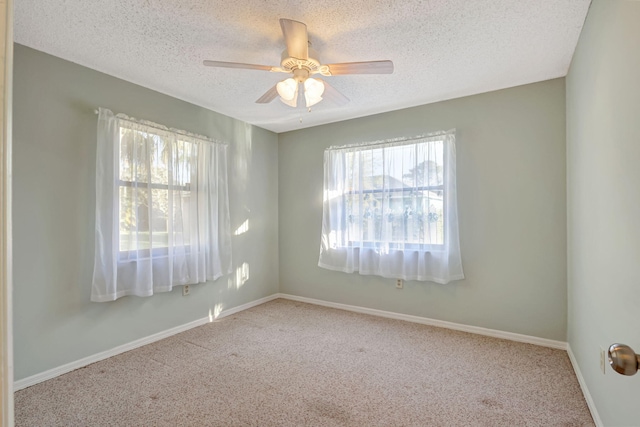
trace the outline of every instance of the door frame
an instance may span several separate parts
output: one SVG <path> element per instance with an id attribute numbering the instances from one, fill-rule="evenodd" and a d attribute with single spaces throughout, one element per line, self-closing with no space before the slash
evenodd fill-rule
<path id="1" fill-rule="evenodd" d="M 13 83 L 12 79 L 13 61 L 13 0 L 0 0 L 0 65 L 0 122 L 0 337 L 0 425 L 9 427 L 14 425 L 13 398 L 13 346 L 12 323 L 12 269 L 11 190 L 12 181 L 11 156 L 12 94 Z"/>

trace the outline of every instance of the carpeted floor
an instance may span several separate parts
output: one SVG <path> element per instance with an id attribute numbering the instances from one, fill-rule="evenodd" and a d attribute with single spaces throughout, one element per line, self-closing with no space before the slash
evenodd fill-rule
<path id="1" fill-rule="evenodd" d="M 279 299 L 89 366 L 17 392 L 15 396 L 16 426 L 414 426 L 589 426 L 594 425 L 566 353 L 559 350 L 327 308 Z"/>

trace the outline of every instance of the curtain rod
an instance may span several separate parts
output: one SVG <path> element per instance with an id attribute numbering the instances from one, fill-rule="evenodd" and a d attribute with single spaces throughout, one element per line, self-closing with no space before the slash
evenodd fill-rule
<path id="1" fill-rule="evenodd" d="M 456 129 L 454 128 L 447 131 L 438 131 L 419 135 L 404 137 L 400 137 L 389 139 L 366 142 L 352 143 L 353 144 L 331 146 L 325 149 L 325 151 L 358 148 L 362 147 L 363 148 L 380 145 L 408 142 L 421 139 L 434 138 L 441 137 L 439 136 L 455 135 Z"/>
<path id="2" fill-rule="evenodd" d="M 178 134 L 189 137 L 199 139 L 205 142 L 217 144 L 221 144 L 226 146 L 229 145 L 227 142 L 213 139 L 212 138 L 187 131 L 168 127 L 151 121 L 139 119 L 132 118 L 122 113 L 115 114 L 110 110 L 105 108 L 104 110 L 109 111 L 113 116 L 117 118 L 134 124 L 146 126 L 159 130 L 172 132 Z M 94 108 L 94 112 L 97 116 L 99 114 L 99 110 Z"/>

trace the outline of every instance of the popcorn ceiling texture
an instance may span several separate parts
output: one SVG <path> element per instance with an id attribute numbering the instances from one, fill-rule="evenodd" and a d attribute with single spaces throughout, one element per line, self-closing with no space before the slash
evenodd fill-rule
<path id="1" fill-rule="evenodd" d="M 235 1 L 207 0 L 20 0 L 15 3 L 15 41 L 36 49 L 273 131 L 280 132 L 565 76 L 591 0 L 402 0 Z M 393 75 L 335 76 L 327 80 L 352 101 L 341 108 L 327 101 L 319 103 L 310 114 L 303 108 L 291 109 L 278 100 L 266 105 L 255 104 L 255 100 L 287 75 L 261 71 L 208 68 L 202 65 L 204 59 L 272 65 L 279 65 L 281 52 L 285 49 L 278 18 L 296 19 L 307 24 L 313 46 L 320 54 L 322 63 L 351 62 L 388 59 L 396 64 Z"/>
<path id="2" fill-rule="evenodd" d="M 17 392 L 15 396 L 16 426 L 428 426 L 591 426 L 593 422 L 565 351 L 283 300 L 277 300 L 146 346 L 136 349 Z"/>

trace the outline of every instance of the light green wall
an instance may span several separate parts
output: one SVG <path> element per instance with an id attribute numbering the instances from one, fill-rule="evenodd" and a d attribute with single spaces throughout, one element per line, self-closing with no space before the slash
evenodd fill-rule
<path id="1" fill-rule="evenodd" d="M 566 337 L 566 304 L 565 81 L 558 79 L 279 135 L 36 51 L 17 45 L 15 62 L 14 145 L 14 284 L 16 380 L 203 317 L 217 304 L 230 308 L 276 292 L 281 292 L 564 341 Z M 92 111 L 98 106 L 231 142 L 230 183 L 232 226 L 234 230 L 249 218 L 249 232 L 234 237 L 234 267 L 249 263 L 250 280 L 238 290 L 232 277 L 193 287 L 190 297 L 181 297 L 180 290 L 147 298 L 128 297 L 111 303 L 89 303 L 93 254 L 95 134 L 96 117 Z M 328 271 L 317 267 L 321 213 L 323 149 L 329 146 L 457 128 L 459 206 L 462 253 L 466 279 L 446 285 L 408 281 L 403 290 L 395 290 L 393 280 Z"/>
<path id="2" fill-rule="evenodd" d="M 599 368 L 599 351 L 615 342 L 627 343 L 640 353 L 640 182 L 640 22 L 640 2 L 628 0 L 593 0 L 567 79 L 567 153 L 569 314 L 568 319 L 568 340 L 604 425 L 609 426 L 640 426 L 640 377 L 621 377 L 608 368 L 603 376 Z"/>
<path id="3" fill-rule="evenodd" d="M 277 135 L 270 132 L 16 44 L 14 66 L 13 149 L 13 190 L 14 328 L 15 376 L 17 380 L 191 321 L 203 318 L 218 304 L 228 309 L 278 292 L 278 261 L 277 180 Z M 232 231 L 249 219 L 249 230 L 232 238 L 234 267 L 249 264 L 249 280 L 238 288 L 233 274 L 213 282 L 192 286 L 191 295 L 183 297 L 179 286 L 173 291 L 148 298 L 128 297 L 110 303 L 90 303 L 94 245 L 96 116 L 93 110 L 102 106 L 135 117 L 225 140 L 230 143 L 229 174 L 230 207 Z"/>
<path id="4" fill-rule="evenodd" d="M 565 172 L 565 87 L 564 78 L 286 133 L 279 135 L 279 203 L 280 291 L 296 295 L 449 321 L 563 341 L 566 337 L 566 213 Z M 323 166 L 323 150 L 329 146 L 420 134 L 457 127 L 458 200 L 462 257 L 466 279 L 445 285 L 423 282 L 406 282 L 403 290 L 397 290 L 393 280 L 324 270 L 317 266 L 320 243 Z"/>

